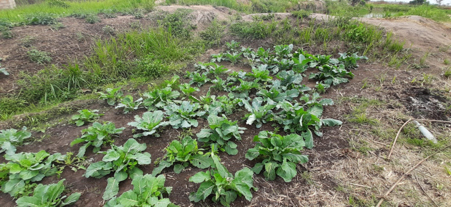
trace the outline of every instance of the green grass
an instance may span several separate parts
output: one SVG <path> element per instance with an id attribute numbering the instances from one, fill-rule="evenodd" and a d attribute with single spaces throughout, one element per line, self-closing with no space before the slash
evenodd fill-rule
<path id="1" fill-rule="evenodd" d="M 294 0 L 280 0 L 276 1 L 270 0 L 253 0 L 246 3 L 241 3 L 235 0 L 166 0 L 166 4 L 170 5 L 170 4 L 193 5 L 205 5 L 222 6 L 230 8 L 239 11 L 249 13 L 259 13 L 282 12 L 286 12 L 292 10 L 298 6 L 298 1 Z"/>
<path id="2" fill-rule="evenodd" d="M 143 8 L 149 11 L 153 8 L 154 4 L 154 0 L 129 0 L 125 1 L 121 0 L 108 0 L 96 1 L 92 0 L 90 1 L 69 1 L 65 2 L 70 6 L 66 8 L 59 6 L 51 6 L 45 2 L 35 4 L 23 5 L 19 5 L 17 8 L 8 10 L 0 10 L 0 22 L 5 21 L 18 25 L 24 24 L 28 24 L 29 19 L 37 15 L 50 15 L 56 18 L 69 16 L 75 13 L 80 13 L 80 12 L 89 14 L 94 13 L 92 14 L 102 13 L 106 11 L 124 12 L 131 11 L 138 8 Z"/>

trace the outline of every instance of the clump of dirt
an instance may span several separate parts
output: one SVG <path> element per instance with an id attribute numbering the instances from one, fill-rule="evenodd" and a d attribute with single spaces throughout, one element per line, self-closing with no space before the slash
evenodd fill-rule
<path id="1" fill-rule="evenodd" d="M 416 118 L 426 119 L 445 120 L 449 120 L 451 116 L 451 112 L 447 108 L 449 100 L 438 91 L 432 91 L 427 88 L 423 88 L 414 87 L 405 89 L 403 92 L 406 96 L 404 99 L 403 103 L 412 116 Z"/>

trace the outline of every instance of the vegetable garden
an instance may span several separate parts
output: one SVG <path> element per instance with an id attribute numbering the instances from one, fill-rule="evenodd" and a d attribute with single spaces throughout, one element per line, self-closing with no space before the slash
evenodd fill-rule
<path id="1" fill-rule="evenodd" d="M 270 182 L 279 179 L 289 183 L 298 173 L 298 166 L 308 162 L 308 156 L 302 153 L 315 147 L 315 140 L 323 137 L 322 128 L 342 125 L 341 121 L 328 117 L 323 117 L 323 111 L 334 104 L 333 99 L 321 98 L 321 94 L 337 85 L 345 83 L 355 75 L 351 71 L 358 68 L 357 62 L 367 57 L 344 53 L 335 58 L 330 55 L 313 55 L 292 45 L 279 45 L 266 49 L 241 47 L 240 43 L 233 41 L 226 44 L 227 50 L 223 53 L 213 55 L 208 63 L 197 62 L 194 71 L 188 72 L 181 78 L 177 75 L 137 97 L 118 88 L 111 88 L 99 93 L 105 104 L 120 110 L 124 114 L 135 114 L 134 121 L 127 123 L 133 134 L 123 145 L 117 145 L 114 141 L 126 128 L 117 128 L 113 122 L 99 122 L 99 111 L 86 109 L 73 116 L 73 126 L 89 125 L 81 131 L 81 135 L 69 144 L 78 148 L 78 152 L 74 157 L 73 152 L 51 154 L 43 150 L 36 153 L 17 153 L 15 146 L 21 145 L 31 135 L 26 128 L 1 130 L 0 136 L 1 152 L 5 153 L 6 163 L 0 164 L 0 176 L 1 190 L 15 198 L 17 206 L 63 206 L 75 203 L 81 195 L 77 192 L 70 194 L 64 190 L 63 180 L 53 184 L 44 185 L 39 182 L 50 175 L 60 175 L 67 166 L 72 171 L 84 170 L 84 178 L 107 178 L 106 188 L 101 190 L 105 206 L 175 206 L 167 196 L 172 193 L 172 186 L 165 186 L 166 174 L 173 171 L 177 174 L 197 168 L 196 173 L 188 178 L 198 189 L 188 195 L 190 202 L 212 202 L 228 206 L 233 205 L 240 196 L 249 201 L 258 189 L 253 183 L 255 176 L 261 176 Z M 240 154 L 238 145 L 244 140 L 253 137 L 242 137 L 243 132 L 252 128 L 258 131 L 253 138 L 254 145 L 246 148 L 245 158 L 254 164 L 229 172 L 227 161 Z M 161 157 L 152 156 L 146 145 L 158 139 L 167 139 L 171 142 L 165 149 L 165 155 Z M 238 64 L 251 70 L 246 72 L 227 69 L 225 64 Z M 134 188 L 126 192 L 120 191 L 120 183 L 130 180 Z M 179 132 L 178 138 L 165 136 L 171 129 Z M 95 155 L 103 155 L 98 162 L 88 161 Z M 154 166 L 150 172 L 146 166 L 152 165 L 152 160 Z M 304 84 L 303 79 L 308 79 L 309 87 Z"/>

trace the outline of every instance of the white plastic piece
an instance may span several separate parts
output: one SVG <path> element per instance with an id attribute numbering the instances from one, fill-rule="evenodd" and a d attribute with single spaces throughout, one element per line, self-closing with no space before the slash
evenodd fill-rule
<path id="1" fill-rule="evenodd" d="M 437 140 L 433 134 L 422 125 L 416 121 L 415 120 L 413 121 L 416 125 L 416 126 L 426 138 L 434 143 L 437 143 Z"/>

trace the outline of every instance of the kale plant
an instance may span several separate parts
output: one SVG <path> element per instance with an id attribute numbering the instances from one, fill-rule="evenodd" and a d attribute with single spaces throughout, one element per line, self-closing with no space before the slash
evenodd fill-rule
<path id="1" fill-rule="evenodd" d="M 144 175 L 136 175 L 132 181 L 133 189 L 123 193 L 120 197 L 113 197 L 110 201 L 106 203 L 105 207 L 176 207 L 177 205 L 172 204 L 168 198 L 164 198 L 165 194 L 170 194 L 172 190 L 172 187 L 164 187 L 165 179 L 163 175 L 157 177 L 148 174 Z"/>
<path id="2" fill-rule="evenodd" d="M 15 146 L 22 145 L 24 140 L 29 138 L 31 137 L 31 133 L 27 131 L 27 129 L 25 126 L 19 131 L 15 129 L 0 130 L 0 153 L 12 154 L 16 152 L 16 150 Z"/>
<path id="3" fill-rule="evenodd" d="M 206 143 L 206 145 L 214 144 L 216 149 L 227 152 L 230 155 L 235 155 L 238 153 L 237 146 L 231 139 L 234 138 L 238 140 L 242 140 L 240 134 L 244 133 L 245 128 L 240 127 L 237 125 L 237 121 L 233 122 L 229 121 L 225 116 L 221 117 L 215 115 L 211 115 L 207 118 L 209 125 L 210 129 L 202 129 L 197 135 L 199 141 Z"/>
<path id="4" fill-rule="evenodd" d="M 256 121 L 257 121 L 256 128 L 261 128 L 262 124 L 272 120 L 272 111 L 276 106 L 276 104 L 274 103 L 267 102 L 266 104 L 262 106 L 262 105 L 264 101 L 262 98 L 258 97 L 253 99 L 252 104 L 252 105 L 246 100 L 242 100 L 242 103 L 243 101 L 245 107 L 250 113 L 246 114 L 246 120 L 247 118 L 246 124 L 251 125 Z"/>
<path id="5" fill-rule="evenodd" d="M 236 172 L 234 176 L 221 164 L 218 156 L 211 152 L 211 156 L 213 160 L 213 168 L 205 172 L 198 172 L 189 179 L 190 182 L 201 183 L 197 191 L 190 194 L 189 199 L 195 202 L 203 201 L 211 195 L 213 195 L 212 199 L 215 203 L 219 201 L 223 206 L 229 206 L 239 196 L 244 196 L 249 202 L 252 198 L 252 189 L 256 191 L 258 189 L 253 186 L 253 172 L 248 168 L 244 168 Z"/>
<path id="6" fill-rule="evenodd" d="M 143 94 L 146 98 L 143 103 L 143 104 L 147 109 L 152 110 L 161 109 L 168 104 L 174 102 L 172 101 L 180 96 L 180 94 L 178 91 L 174 91 L 171 87 L 167 87 L 163 88 L 157 88 L 149 92 Z"/>
<path id="7" fill-rule="evenodd" d="M 115 127 L 114 123 L 108 122 L 104 123 L 103 125 L 97 122 L 96 122 L 90 127 L 82 130 L 82 136 L 76 139 L 70 143 L 71 148 L 74 144 L 82 143 L 86 143 L 80 147 L 77 157 L 83 157 L 88 147 L 92 146 L 94 147 L 93 152 L 96 153 L 100 150 L 102 146 L 113 143 L 112 137 L 122 133 L 125 128 L 124 127 L 120 128 Z"/>
<path id="8" fill-rule="evenodd" d="M 137 115 L 135 117 L 135 122 L 131 122 L 127 125 L 135 127 L 140 130 L 144 131 L 143 133 L 139 133 L 134 135 L 133 137 L 136 138 L 140 137 L 145 136 L 155 135 L 156 137 L 160 136 L 157 131 L 160 127 L 164 127 L 170 123 L 168 122 L 163 121 L 164 117 L 164 113 L 162 111 L 156 110 L 158 111 L 150 112 L 145 112 L 142 117 L 142 118 Z"/>
<path id="9" fill-rule="evenodd" d="M 146 144 L 140 144 L 134 139 L 128 139 L 126 143 L 122 146 L 118 146 L 112 145 L 112 148 L 102 154 L 106 154 L 101 161 L 92 164 L 88 167 L 84 176 L 87 178 L 91 177 L 98 178 L 104 177 L 114 171 L 114 177 L 110 177 L 107 181 L 108 183 L 103 196 L 103 200 L 108 200 L 114 197 L 118 193 L 119 189 L 119 183 L 125 180 L 129 177 L 132 179 L 138 175 L 143 175 L 143 171 L 136 166 L 139 165 L 147 165 L 151 163 L 151 155 L 147 152 L 143 152 L 146 148 Z"/>
<path id="10" fill-rule="evenodd" d="M 120 91 L 121 88 L 119 87 L 117 88 L 108 88 L 106 89 L 106 93 L 100 92 L 97 93 L 101 95 L 100 96 L 99 99 L 106 100 L 107 104 L 111 106 L 115 105 L 115 103 L 123 98 L 123 94 L 122 91 Z"/>
<path id="11" fill-rule="evenodd" d="M 98 114 L 99 110 L 92 110 L 84 109 L 77 112 L 80 114 L 74 115 L 72 116 L 72 120 L 75 121 L 76 126 L 82 126 L 87 122 L 93 122 L 97 119 L 104 114 Z"/>
<path id="12" fill-rule="evenodd" d="M 289 182 L 297 175 L 296 164 L 303 164 L 308 162 L 308 158 L 306 155 L 302 155 L 300 151 L 302 151 L 305 144 L 304 140 L 301 136 L 294 134 L 283 136 L 267 131 L 261 131 L 258 135 L 254 137 L 254 142 L 257 142 L 256 146 L 248 150 L 246 154 L 246 159 L 253 160 L 257 158 L 263 161 L 254 165 L 253 171 L 258 175 L 264 168 L 264 175 L 267 180 L 274 180 L 277 175 L 284 179 L 285 182 Z"/>
<path id="13" fill-rule="evenodd" d="M 81 195 L 80 193 L 74 193 L 68 196 L 66 195 L 62 195 L 65 190 L 64 179 L 55 184 L 44 185 L 39 184 L 34 190 L 33 196 L 24 196 L 19 198 L 16 202 L 19 207 L 58 207 L 67 206 L 77 202 Z"/>
<path id="14" fill-rule="evenodd" d="M 156 176 L 161 173 L 163 169 L 174 166 L 174 172 L 178 174 L 184 169 L 191 163 L 195 167 L 203 169 L 210 167 L 212 161 L 208 154 L 203 154 L 198 148 L 198 142 L 190 137 L 186 137 L 181 140 L 181 142 L 177 140 L 173 140 L 170 144 L 166 149 L 167 152 L 161 161 L 159 162 L 158 167 L 154 168 L 152 175 Z"/>
<path id="15" fill-rule="evenodd" d="M 172 126 L 172 127 L 176 129 L 181 128 L 197 127 L 198 123 L 197 118 L 200 117 L 205 116 L 203 115 L 207 112 L 201 110 L 201 106 L 197 103 L 192 104 L 188 101 L 183 101 L 180 105 L 174 104 L 169 105 L 165 108 L 166 112 L 169 116 L 169 122 Z"/>
<path id="16" fill-rule="evenodd" d="M 128 96 L 123 97 L 120 103 L 115 107 L 116 109 L 120 108 L 124 108 L 123 110 L 124 114 L 126 114 L 132 111 L 137 110 L 142 103 L 142 98 L 137 99 L 139 100 L 134 101 L 132 96 L 130 95 L 126 95 Z"/>

